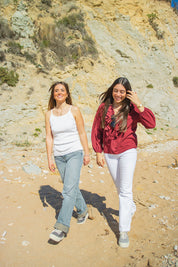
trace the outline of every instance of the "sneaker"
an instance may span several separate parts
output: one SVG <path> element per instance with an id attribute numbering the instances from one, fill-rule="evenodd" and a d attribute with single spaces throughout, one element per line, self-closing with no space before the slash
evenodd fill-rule
<path id="1" fill-rule="evenodd" d="M 120 232 L 119 242 L 119 246 L 123 248 L 127 248 L 129 245 L 129 238 L 127 232 Z"/>
<path id="2" fill-rule="evenodd" d="M 88 213 L 86 213 L 86 215 L 82 217 L 78 217 L 77 219 L 77 223 L 80 224 L 84 224 L 88 217 Z"/>
<path id="3" fill-rule="evenodd" d="M 63 231 L 56 229 L 54 229 L 50 235 L 50 237 L 49 235 L 50 239 L 56 242 L 60 242 L 65 236 L 65 233 Z"/>

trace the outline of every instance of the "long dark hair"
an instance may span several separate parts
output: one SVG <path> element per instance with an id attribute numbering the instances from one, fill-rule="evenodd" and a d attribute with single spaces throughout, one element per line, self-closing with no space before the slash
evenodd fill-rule
<path id="1" fill-rule="evenodd" d="M 113 88 L 118 84 L 119 84 L 123 85 L 126 90 L 126 94 L 128 91 L 132 91 L 132 89 L 130 83 L 127 78 L 123 77 L 118 77 L 113 83 L 107 90 L 101 94 L 99 98 L 100 98 L 101 103 L 105 103 L 104 109 L 102 115 L 102 123 L 101 121 L 102 127 L 104 127 L 105 121 L 105 117 L 107 112 L 110 105 L 112 105 L 114 100 L 113 99 L 112 92 L 113 94 Z M 114 123 L 119 123 L 119 128 L 120 132 L 125 132 L 127 128 L 127 120 L 128 114 L 130 110 L 130 100 L 127 98 L 125 98 L 122 102 L 122 106 L 118 113 L 112 117 L 112 120 L 116 122 Z"/>
<path id="2" fill-rule="evenodd" d="M 64 82 L 56 82 L 52 84 L 49 90 L 49 93 L 51 90 L 51 93 L 48 104 L 48 110 L 49 110 L 53 109 L 56 105 L 56 100 L 54 98 L 54 90 L 56 85 L 61 84 L 64 86 L 67 92 L 68 96 L 66 99 L 66 103 L 70 105 L 72 105 L 72 99 L 70 93 L 68 84 Z"/>

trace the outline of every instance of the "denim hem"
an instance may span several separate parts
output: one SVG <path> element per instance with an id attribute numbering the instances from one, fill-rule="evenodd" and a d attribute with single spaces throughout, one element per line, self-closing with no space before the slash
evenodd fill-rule
<path id="1" fill-rule="evenodd" d="M 67 234 L 69 230 L 69 227 L 60 223 L 56 222 L 54 226 L 54 228 L 55 228 L 62 231 Z"/>
<path id="2" fill-rule="evenodd" d="M 86 211 L 80 214 L 78 214 L 78 218 L 84 217 L 88 212 L 88 208 L 85 210 Z"/>

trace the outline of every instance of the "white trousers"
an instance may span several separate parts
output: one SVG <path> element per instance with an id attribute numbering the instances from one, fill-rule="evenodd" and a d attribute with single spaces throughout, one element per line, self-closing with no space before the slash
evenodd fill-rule
<path id="1" fill-rule="evenodd" d="M 105 159 L 109 170 L 113 180 L 116 186 L 119 197 L 119 231 L 122 232 L 129 232 L 130 230 L 132 217 L 136 209 L 135 203 L 133 201 L 133 195 L 132 190 L 133 178 L 137 157 L 137 150 L 134 148 L 126 151 L 120 154 L 109 154 L 105 153 Z"/>

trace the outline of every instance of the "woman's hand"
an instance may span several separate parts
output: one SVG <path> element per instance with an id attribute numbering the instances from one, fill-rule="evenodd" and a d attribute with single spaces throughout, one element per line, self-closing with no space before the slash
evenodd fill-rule
<path id="1" fill-rule="evenodd" d="M 90 161 L 90 155 L 84 155 L 83 162 L 84 165 L 88 165 Z"/>
<path id="2" fill-rule="evenodd" d="M 55 172 L 55 165 L 53 161 L 51 160 L 49 160 L 48 165 L 48 166 L 50 170 L 50 171 Z"/>
<path id="3" fill-rule="evenodd" d="M 141 102 L 138 97 L 136 92 L 132 91 L 127 91 L 127 96 L 126 96 L 132 103 L 136 105 L 141 112 L 145 111 L 144 110 L 144 107 L 141 103 Z"/>
<path id="4" fill-rule="evenodd" d="M 105 162 L 104 157 L 102 153 L 96 153 L 96 161 L 99 166 L 104 167 Z"/>

